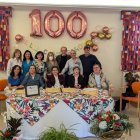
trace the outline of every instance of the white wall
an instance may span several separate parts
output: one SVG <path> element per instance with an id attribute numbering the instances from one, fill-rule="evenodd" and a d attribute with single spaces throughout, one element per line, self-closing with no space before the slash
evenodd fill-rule
<path id="1" fill-rule="evenodd" d="M 25 39 L 15 47 L 19 48 L 23 53 L 26 49 L 29 49 L 29 45 L 31 42 L 33 48 L 38 50 L 42 50 L 46 49 L 50 51 L 59 52 L 60 47 L 63 45 L 67 46 L 69 50 L 79 46 L 80 45 L 84 45 L 85 40 L 90 39 L 90 34 L 92 31 L 96 31 L 101 30 L 102 27 L 106 25 L 107 26 L 111 28 L 112 35 L 112 39 L 108 40 L 97 40 L 98 45 L 100 50 L 94 53 L 102 63 L 104 72 L 112 83 L 115 88 L 114 96 L 119 95 L 118 90 L 121 85 L 121 73 L 120 69 L 121 53 L 121 45 L 122 35 L 121 37 L 122 30 L 122 26 L 120 18 L 120 12 L 118 11 L 103 9 L 80 9 L 64 8 L 58 9 L 62 13 L 66 21 L 67 18 L 70 13 L 75 10 L 78 10 L 82 12 L 86 15 L 88 23 L 88 27 L 86 35 L 82 38 L 78 40 L 72 39 L 68 34 L 66 30 L 66 28 L 64 32 L 59 38 L 55 39 L 49 37 L 44 31 L 44 29 L 43 22 L 45 14 L 52 8 L 47 8 L 43 7 L 44 8 L 38 7 L 41 11 L 42 21 L 42 29 L 43 37 L 39 38 L 34 38 L 30 37 L 31 27 L 31 20 L 29 17 L 29 15 L 33 8 L 31 7 L 22 7 L 18 8 L 13 8 L 12 18 L 10 18 L 10 37 L 11 53 L 13 52 L 15 44 L 15 35 L 19 33 L 23 35 Z M 82 49 L 77 52 L 78 54 L 82 54 L 83 50 Z M 53 9 L 57 10 L 57 8 L 53 8 Z M 30 49 L 34 53 L 33 49 Z"/>

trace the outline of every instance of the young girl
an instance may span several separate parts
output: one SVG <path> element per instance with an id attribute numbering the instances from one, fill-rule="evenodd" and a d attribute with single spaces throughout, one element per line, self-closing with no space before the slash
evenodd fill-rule
<path id="1" fill-rule="evenodd" d="M 13 57 L 9 59 L 7 66 L 7 77 L 11 76 L 10 75 L 11 69 L 12 71 L 13 66 L 17 65 L 22 66 L 22 54 L 20 50 L 19 49 L 15 49 L 14 54 L 13 52 Z"/>
<path id="2" fill-rule="evenodd" d="M 32 53 L 28 50 L 27 49 L 24 53 L 23 57 L 22 68 L 23 72 L 23 76 L 27 76 L 25 75 L 29 72 L 29 68 L 31 64 L 32 66 L 33 60 Z"/>

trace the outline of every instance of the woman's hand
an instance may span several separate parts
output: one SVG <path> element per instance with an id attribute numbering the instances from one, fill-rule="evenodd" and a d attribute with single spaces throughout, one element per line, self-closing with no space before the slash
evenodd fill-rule
<path id="1" fill-rule="evenodd" d="M 76 87 L 74 88 L 80 89 L 81 87 L 82 86 L 78 84 L 74 86 Z"/>

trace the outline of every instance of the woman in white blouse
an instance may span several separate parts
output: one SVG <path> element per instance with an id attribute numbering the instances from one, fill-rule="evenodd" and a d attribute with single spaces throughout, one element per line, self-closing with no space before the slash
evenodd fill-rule
<path id="1" fill-rule="evenodd" d="M 70 59 L 66 62 L 65 66 L 62 71 L 61 73 L 63 74 L 68 71 L 68 75 L 74 74 L 73 73 L 73 68 L 77 66 L 78 66 L 80 70 L 80 74 L 83 75 L 83 67 L 81 61 L 76 55 L 76 51 L 75 50 L 71 50 L 71 59 Z"/>
<path id="2" fill-rule="evenodd" d="M 7 68 L 7 77 L 11 76 L 10 75 L 11 69 L 12 71 L 13 66 L 17 65 L 22 66 L 22 54 L 20 50 L 19 49 L 15 49 L 14 53 L 13 54 L 12 59 L 11 57 L 8 61 Z"/>

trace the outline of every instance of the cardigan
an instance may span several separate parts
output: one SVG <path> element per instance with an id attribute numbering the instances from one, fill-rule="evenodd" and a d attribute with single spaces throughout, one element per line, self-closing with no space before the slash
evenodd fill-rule
<path id="1" fill-rule="evenodd" d="M 108 90 L 109 90 L 109 81 L 108 81 L 103 73 L 104 72 L 101 72 L 100 77 L 100 79 L 101 89 Z M 88 86 L 92 88 L 96 87 L 97 88 L 98 88 L 97 85 L 95 78 L 95 74 L 93 73 L 92 72 L 89 76 Z"/>
<path id="2" fill-rule="evenodd" d="M 66 62 L 66 64 L 61 73 L 64 74 L 68 69 L 68 75 L 74 74 L 73 73 L 73 69 L 76 65 L 77 66 L 80 68 L 80 74 L 83 75 L 83 67 L 80 59 L 78 58 L 77 57 L 75 62 L 72 58 L 70 59 Z"/>
<path id="3" fill-rule="evenodd" d="M 46 76 L 47 78 L 47 87 L 53 87 L 55 84 L 55 79 L 54 75 L 50 74 L 52 75 L 48 75 Z M 65 86 L 65 80 L 63 75 L 58 75 L 58 77 L 60 85 L 61 85 Z"/>
<path id="4" fill-rule="evenodd" d="M 27 76 L 26 75 L 29 71 L 30 64 L 31 66 L 33 62 L 33 60 L 30 60 L 28 64 L 26 60 L 22 62 L 22 66 L 23 74 L 22 72 L 23 76 Z"/>
<path id="5" fill-rule="evenodd" d="M 69 76 L 68 81 L 68 87 L 75 87 L 75 78 L 73 74 Z M 81 88 L 84 88 L 85 86 L 84 78 L 80 75 L 79 74 L 78 80 L 78 84 L 81 85 Z"/>

